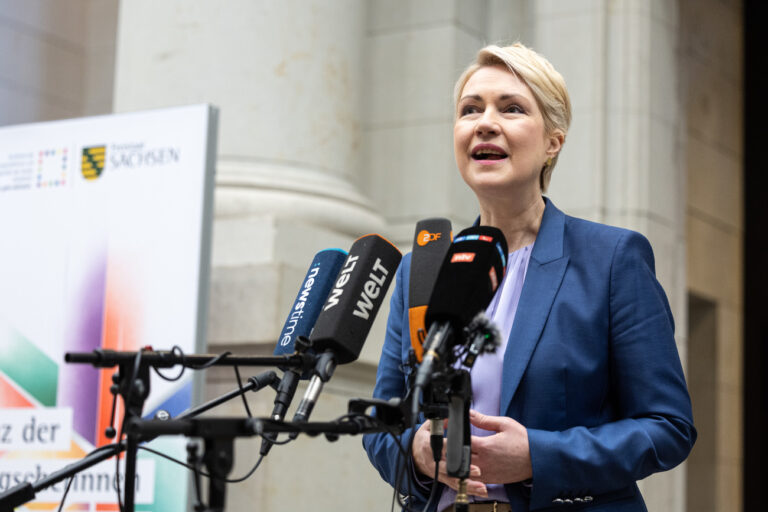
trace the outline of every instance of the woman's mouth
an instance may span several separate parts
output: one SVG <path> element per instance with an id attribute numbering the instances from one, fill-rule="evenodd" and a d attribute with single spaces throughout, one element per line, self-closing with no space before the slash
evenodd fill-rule
<path id="1" fill-rule="evenodd" d="M 489 144 L 481 144 L 472 149 L 471 158 L 477 161 L 497 161 L 508 157 L 507 153 L 497 146 Z"/>

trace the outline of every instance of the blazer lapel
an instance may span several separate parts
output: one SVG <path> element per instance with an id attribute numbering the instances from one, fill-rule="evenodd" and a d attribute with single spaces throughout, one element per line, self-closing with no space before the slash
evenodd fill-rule
<path id="1" fill-rule="evenodd" d="M 539 232 L 533 248 L 518 306 L 504 357 L 500 409 L 502 415 L 506 414 L 546 323 L 552 304 L 561 284 L 569 258 L 563 254 L 563 243 L 565 216 L 545 197 L 546 206 Z"/>

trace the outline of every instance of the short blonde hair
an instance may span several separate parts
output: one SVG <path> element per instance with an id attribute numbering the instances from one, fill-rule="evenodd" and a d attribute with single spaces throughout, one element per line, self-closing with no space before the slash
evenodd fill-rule
<path id="1" fill-rule="evenodd" d="M 571 103 L 565 82 L 562 76 L 545 57 L 518 42 L 510 46 L 502 47 L 491 45 L 482 48 L 478 53 L 475 61 L 460 76 L 454 88 L 454 103 L 456 112 L 461 92 L 469 79 L 479 68 L 493 66 L 504 66 L 529 87 L 542 114 L 546 133 L 552 134 L 559 130 L 565 138 L 571 121 Z M 540 177 L 540 185 L 542 192 L 546 192 L 554 168 L 559 157 L 559 151 L 550 164 L 543 168 Z"/>

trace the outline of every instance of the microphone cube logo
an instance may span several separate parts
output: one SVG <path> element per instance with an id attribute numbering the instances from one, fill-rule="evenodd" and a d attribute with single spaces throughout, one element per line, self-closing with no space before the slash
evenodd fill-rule
<path id="1" fill-rule="evenodd" d="M 451 263 L 464 262 L 469 263 L 473 261 L 475 257 L 476 253 L 468 252 L 461 253 L 454 253 L 451 259 Z"/>
<path id="2" fill-rule="evenodd" d="M 106 157 L 106 147 L 102 145 L 98 146 L 84 147 L 82 151 L 81 170 L 83 177 L 87 180 L 94 180 L 98 178 L 104 169 Z"/>

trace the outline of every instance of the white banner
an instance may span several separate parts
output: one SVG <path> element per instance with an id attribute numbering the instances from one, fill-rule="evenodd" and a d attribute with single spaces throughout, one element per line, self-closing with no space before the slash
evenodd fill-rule
<path id="1" fill-rule="evenodd" d="M 95 502 L 100 503 L 116 502 L 118 485 L 116 473 L 116 463 L 114 459 L 109 459 L 79 473 L 73 477 L 67 496 L 67 503 Z M 56 460 L 46 459 L 35 460 L 33 459 L 11 460 L 0 459 L 0 493 L 22 482 L 34 482 L 78 460 L 76 459 L 60 459 Z M 155 461 L 148 459 L 138 459 L 135 483 L 135 504 L 150 504 L 154 502 L 155 473 Z M 66 479 L 37 493 L 36 500 L 43 502 L 59 503 L 62 498 L 69 480 Z M 120 478 L 119 485 L 121 493 L 125 490 L 125 459 L 120 461 Z"/>
<path id="2" fill-rule="evenodd" d="M 64 353 L 99 350 L 136 351 L 147 346 L 166 351 L 177 345 L 185 354 L 204 351 L 216 150 L 217 110 L 209 105 L 192 105 L 151 111 L 0 127 L 0 408 L 27 410 L 0 413 L 0 489 L 33 479 L 110 442 L 105 428 L 120 425 L 124 407 L 119 399 L 113 422 L 112 376 L 116 368 L 97 368 L 84 364 L 64 364 Z M 151 503 L 154 510 L 183 511 L 187 502 L 187 470 L 157 459 L 139 466 L 140 503 Z M 193 372 L 187 371 L 179 381 L 170 382 L 150 373 L 150 392 L 142 412 L 149 417 L 160 408 L 174 416 L 191 406 Z M 66 502 L 114 506 L 114 464 L 102 464 L 73 480 L 74 490 Z M 61 497 L 55 490 L 38 493 L 34 508 L 49 508 Z M 163 450 L 184 458 L 183 441 L 165 443 Z M 167 376 L 179 375 L 178 367 L 162 370 Z"/>
<path id="3" fill-rule="evenodd" d="M 72 436 L 72 408 L 1 408 L 0 413 L 0 451 L 12 450 L 17 451 L 66 450 L 70 447 Z"/>

